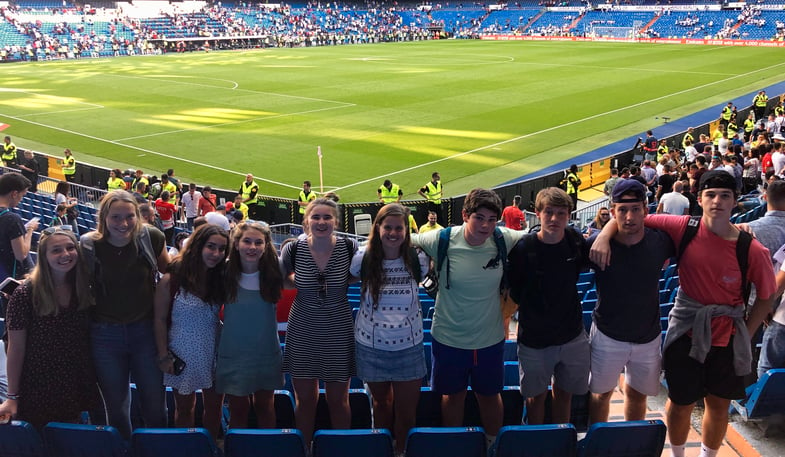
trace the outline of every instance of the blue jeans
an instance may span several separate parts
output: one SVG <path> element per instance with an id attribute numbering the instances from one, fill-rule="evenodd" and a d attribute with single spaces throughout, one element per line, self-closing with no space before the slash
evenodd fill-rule
<path id="1" fill-rule="evenodd" d="M 165 389 L 163 385 L 163 374 L 157 366 L 157 352 L 154 335 L 152 321 L 142 321 L 128 324 L 92 323 L 91 328 L 91 336 L 92 352 L 99 385 L 105 404 L 108 423 L 116 428 L 125 439 L 130 439 L 132 428 L 130 416 L 130 407 L 131 399 L 129 382 L 135 382 L 139 395 L 141 413 L 146 427 L 166 427 L 167 423 L 165 395 Z"/>
<path id="2" fill-rule="evenodd" d="M 758 375 L 759 379 L 767 370 L 775 368 L 785 368 L 785 326 L 777 322 L 772 320 L 763 335 L 762 346 L 758 366 Z"/>

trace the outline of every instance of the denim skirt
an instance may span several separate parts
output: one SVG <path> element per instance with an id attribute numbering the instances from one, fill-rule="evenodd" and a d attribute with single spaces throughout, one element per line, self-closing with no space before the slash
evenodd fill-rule
<path id="1" fill-rule="evenodd" d="M 396 351 L 388 351 L 376 349 L 359 343 L 355 344 L 357 372 L 358 377 L 365 382 L 375 382 L 408 381 L 423 378 L 427 372 L 422 342 L 410 348 Z"/>

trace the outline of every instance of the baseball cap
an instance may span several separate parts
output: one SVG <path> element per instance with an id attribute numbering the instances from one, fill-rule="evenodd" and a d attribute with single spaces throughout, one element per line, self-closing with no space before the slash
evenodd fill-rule
<path id="1" fill-rule="evenodd" d="M 723 170 L 712 170 L 705 173 L 701 176 L 698 189 L 701 191 L 707 189 L 728 189 L 736 191 L 737 187 L 735 177 Z"/>
<path id="2" fill-rule="evenodd" d="M 219 204 L 216 208 L 216 210 L 221 211 L 219 210 L 224 210 L 226 209 L 225 205 L 221 204 Z"/>
<path id="3" fill-rule="evenodd" d="M 621 179 L 614 185 L 612 193 L 612 203 L 625 203 L 644 202 L 647 200 L 646 196 L 647 192 L 645 186 L 635 179 Z"/>

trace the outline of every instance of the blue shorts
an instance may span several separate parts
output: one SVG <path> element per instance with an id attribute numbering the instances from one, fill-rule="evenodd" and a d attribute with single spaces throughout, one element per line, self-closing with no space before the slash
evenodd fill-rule
<path id="1" fill-rule="evenodd" d="M 504 347 L 504 340 L 489 347 L 473 350 L 456 348 L 442 344 L 434 339 L 432 343 L 432 368 L 431 385 L 434 392 L 444 395 L 454 394 L 463 391 L 470 385 L 473 391 L 481 395 L 494 395 L 499 393 L 503 390 L 504 372 L 504 363 L 503 359 Z"/>
<path id="2" fill-rule="evenodd" d="M 422 342 L 412 347 L 397 351 L 387 351 L 372 348 L 359 343 L 355 344 L 357 376 L 365 382 L 385 382 L 408 381 L 422 379 L 427 373 L 423 344 Z"/>

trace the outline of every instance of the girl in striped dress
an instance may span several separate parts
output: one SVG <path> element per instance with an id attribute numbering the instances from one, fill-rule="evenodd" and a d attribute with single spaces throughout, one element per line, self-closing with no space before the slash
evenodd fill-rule
<path id="1" fill-rule="evenodd" d="M 353 320 L 347 296 L 347 287 L 351 277 L 349 270 L 352 258 L 357 248 L 355 241 L 336 237 L 334 231 L 338 221 L 337 204 L 332 200 L 320 198 L 311 202 L 306 209 L 303 225 L 308 237 L 286 245 L 281 254 L 281 268 L 288 280 L 293 283 L 298 292 L 289 316 L 283 367 L 292 377 L 296 400 L 295 417 L 297 425 L 308 443 L 312 437 L 319 394 L 318 380 L 325 381 L 326 399 L 333 429 L 350 429 L 351 415 L 348 396 L 349 379 L 355 374 Z"/>

